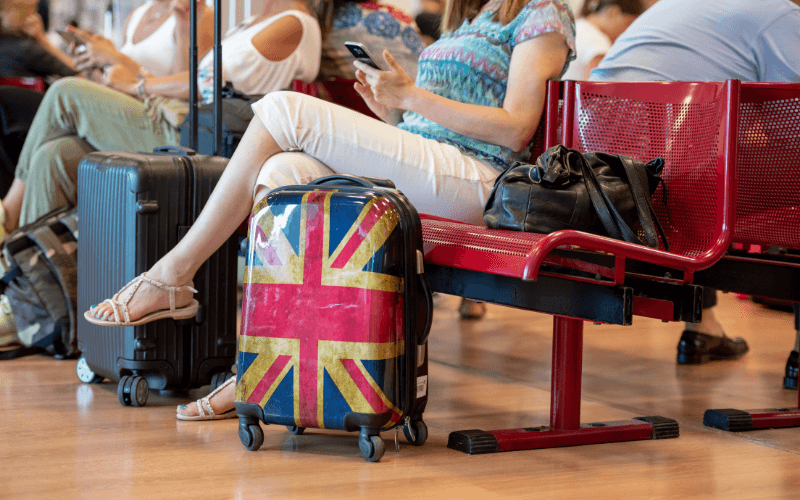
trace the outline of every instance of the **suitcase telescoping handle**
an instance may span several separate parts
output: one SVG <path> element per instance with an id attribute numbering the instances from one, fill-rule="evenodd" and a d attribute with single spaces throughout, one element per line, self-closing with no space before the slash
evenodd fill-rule
<path id="1" fill-rule="evenodd" d="M 326 176 L 309 182 L 308 185 L 318 185 L 327 184 L 332 185 L 359 186 L 367 188 L 380 187 L 386 187 L 394 189 L 395 185 L 391 180 L 345 174 L 336 174 L 334 175 Z"/>
<path id="2" fill-rule="evenodd" d="M 222 139 L 222 47 L 221 41 L 222 37 L 221 18 L 222 0 L 214 0 L 214 34 L 213 61 L 214 69 L 213 74 L 214 116 L 213 155 L 219 155 L 221 151 Z M 190 88 L 189 143 L 191 149 L 197 150 L 198 144 L 198 91 L 197 80 L 198 76 L 197 15 L 197 3 L 192 1 L 190 5 Z"/>

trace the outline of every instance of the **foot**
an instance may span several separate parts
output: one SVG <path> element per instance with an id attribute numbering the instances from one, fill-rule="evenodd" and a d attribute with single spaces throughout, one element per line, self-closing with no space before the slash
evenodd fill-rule
<path id="1" fill-rule="evenodd" d="M 464 297 L 458 310 L 462 319 L 479 319 L 483 318 L 486 312 L 486 306 L 484 303 L 465 298 Z"/>
<path id="2" fill-rule="evenodd" d="M 736 360 L 748 352 L 749 348 L 745 340 L 737 337 L 732 339 L 724 335 L 716 336 L 694 331 L 684 330 L 678 345 L 678 364 L 700 364 L 717 360 Z"/>
<path id="3" fill-rule="evenodd" d="M 798 362 L 800 355 L 797 350 L 793 350 L 790 354 L 787 360 L 785 370 L 785 375 L 783 385 L 784 389 L 798 389 Z"/>
<path id="4" fill-rule="evenodd" d="M 143 281 L 127 303 L 127 308 L 131 323 L 134 322 L 146 315 L 153 312 L 170 309 L 170 292 L 147 282 Z M 145 273 L 147 277 L 159 282 L 172 286 L 183 286 L 183 290 L 175 291 L 175 309 L 186 306 L 193 301 L 193 292 L 185 286 L 192 287 L 194 282 L 165 271 L 160 271 L 154 267 Z M 96 318 L 111 323 L 115 323 L 115 317 L 113 307 L 105 301 L 91 308 L 90 314 Z M 119 317 L 121 322 L 126 318 Z M 123 316 L 122 310 L 118 313 Z M 123 300 L 123 296 L 118 299 Z"/>
<path id="5" fill-rule="evenodd" d="M 177 408 L 177 418 L 183 420 L 199 420 L 212 419 L 209 415 L 209 406 L 216 418 L 229 415 L 235 416 L 235 406 L 234 402 L 235 390 L 235 377 L 233 377 L 215 391 L 204 398 L 188 405 L 179 405 Z M 202 417 L 198 408 L 198 404 L 203 405 L 203 415 Z"/>

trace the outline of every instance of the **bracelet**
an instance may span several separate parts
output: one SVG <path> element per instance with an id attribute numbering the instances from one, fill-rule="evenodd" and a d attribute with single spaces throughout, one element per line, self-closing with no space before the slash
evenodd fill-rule
<path id="1" fill-rule="evenodd" d="M 145 99 L 148 97 L 147 93 L 144 86 L 145 82 L 145 78 L 143 76 L 138 82 L 135 87 L 137 93 L 140 98 Z"/>

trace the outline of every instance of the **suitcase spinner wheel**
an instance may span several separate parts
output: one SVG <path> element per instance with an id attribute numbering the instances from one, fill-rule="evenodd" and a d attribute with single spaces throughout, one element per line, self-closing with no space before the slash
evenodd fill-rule
<path id="1" fill-rule="evenodd" d="M 385 444 L 380 435 L 374 435 L 366 436 L 366 429 L 362 429 L 362 430 L 358 443 L 362 454 L 367 461 L 372 462 L 379 462 L 384 454 L 385 452 Z"/>
<path id="2" fill-rule="evenodd" d="M 137 375 L 125 375 L 119 380 L 117 393 L 120 404 L 124 406 L 129 406 L 140 407 L 146 404 L 149 394 L 149 387 L 145 378 Z"/>
<path id="3" fill-rule="evenodd" d="M 243 445 L 250 451 L 257 451 L 263 443 L 264 435 L 259 423 L 258 419 L 248 419 L 240 418 L 238 434 Z"/>
<path id="4" fill-rule="evenodd" d="M 224 371 L 213 374 L 211 380 L 210 384 L 212 393 L 215 390 L 230 378 L 236 376 L 230 371 Z"/>
<path id="5" fill-rule="evenodd" d="M 81 382 L 89 384 L 95 384 L 100 382 L 105 378 L 101 376 L 96 374 L 89 366 L 85 358 L 81 357 L 78 361 L 76 365 L 76 372 L 77 376 Z"/>
<path id="6" fill-rule="evenodd" d="M 426 442 L 428 435 L 428 429 L 426 424 L 421 420 L 409 420 L 403 428 L 404 435 L 409 443 L 415 446 L 422 446 Z"/>

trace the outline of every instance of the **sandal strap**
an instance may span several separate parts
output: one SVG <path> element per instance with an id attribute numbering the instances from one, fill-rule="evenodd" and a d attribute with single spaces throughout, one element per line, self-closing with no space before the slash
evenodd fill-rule
<path id="1" fill-rule="evenodd" d="M 196 405 L 198 412 L 198 416 L 201 418 L 205 418 L 206 414 L 202 399 L 200 399 L 196 401 Z"/>
<path id="2" fill-rule="evenodd" d="M 127 284 L 111 299 L 118 305 L 123 307 L 125 314 L 128 319 L 126 323 L 130 322 L 127 310 L 127 304 L 136 292 L 144 282 L 161 289 L 169 292 L 170 312 L 175 311 L 175 291 L 180 292 L 184 290 L 188 290 L 194 293 L 198 293 L 197 290 L 187 285 L 175 286 L 165 284 L 149 277 L 142 273 Z M 123 294 L 125 292 L 124 297 L 120 298 Z"/>
<path id="3" fill-rule="evenodd" d="M 185 289 L 198 294 L 197 290 L 187 285 L 175 286 L 165 284 L 148 277 L 143 273 L 137 278 L 141 280 L 136 286 L 136 288 L 141 285 L 142 281 L 146 281 L 149 285 L 155 286 L 161 289 L 169 292 L 170 310 L 171 312 L 175 310 L 175 293 L 183 291 Z"/>
<path id="4" fill-rule="evenodd" d="M 111 307 L 114 315 L 115 323 L 121 323 L 126 324 L 130 323 L 130 318 L 127 306 L 122 303 L 120 303 L 113 299 L 106 299 L 104 302 L 109 304 Z M 125 316 L 125 322 L 123 323 L 120 319 L 119 310 L 121 309 Z"/>
<path id="5" fill-rule="evenodd" d="M 236 381 L 236 377 L 231 377 L 213 391 L 206 396 L 201 399 L 197 400 L 198 413 L 201 417 L 205 417 L 206 413 L 212 417 L 216 415 L 211 405 L 210 400 L 212 398 L 225 387 Z"/>

